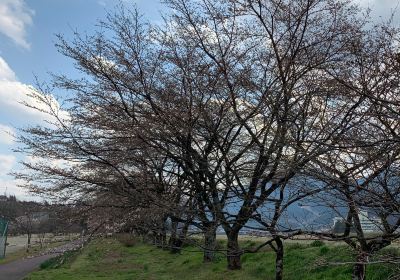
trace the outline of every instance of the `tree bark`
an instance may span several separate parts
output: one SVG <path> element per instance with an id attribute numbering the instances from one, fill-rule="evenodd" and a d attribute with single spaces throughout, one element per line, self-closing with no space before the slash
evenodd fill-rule
<path id="1" fill-rule="evenodd" d="M 171 233 L 168 244 L 170 248 L 171 252 L 176 253 L 175 250 L 175 245 L 177 241 L 177 232 L 178 222 L 174 219 L 170 219 L 172 220 L 171 227 Z"/>
<path id="2" fill-rule="evenodd" d="M 190 223 L 188 222 L 186 222 L 183 227 L 182 230 L 179 235 L 179 240 L 183 241 L 182 242 L 182 244 L 185 240 L 186 239 L 189 228 Z"/>
<path id="3" fill-rule="evenodd" d="M 159 241 L 160 237 L 159 239 L 159 234 L 155 231 L 153 231 L 153 245 L 158 246 L 159 246 Z"/>
<path id="4" fill-rule="evenodd" d="M 29 233 L 28 233 L 27 248 L 26 252 L 29 252 L 31 245 L 31 235 L 33 234 Z"/>
<path id="5" fill-rule="evenodd" d="M 182 246 L 186 238 L 187 233 L 188 229 L 189 223 L 185 223 L 178 235 L 179 227 L 179 223 L 176 223 L 176 224 L 172 226 L 172 230 L 171 235 L 169 246 L 172 253 L 180 253 L 181 249 Z"/>
<path id="6" fill-rule="evenodd" d="M 227 250 L 227 255 L 228 269 L 233 270 L 240 270 L 241 268 L 241 253 L 238 242 L 238 232 L 233 232 L 227 235 L 228 239 Z"/>
<path id="7" fill-rule="evenodd" d="M 365 252 L 360 252 L 357 257 L 357 262 L 353 267 L 352 280 L 365 280 L 366 278 L 366 264 L 368 261 L 368 254 Z"/>
<path id="8" fill-rule="evenodd" d="M 215 260 L 216 240 L 216 228 L 213 224 L 212 226 L 207 227 L 204 233 L 204 251 L 203 262 L 212 262 Z"/>
<path id="9" fill-rule="evenodd" d="M 167 240 L 167 236 L 166 231 L 163 230 L 160 237 L 161 241 L 161 248 L 166 249 L 168 247 Z"/>
<path id="10" fill-rule="evenodd" d="M 175 240 L 172 244 L 172 249 L 171 247 L 173 253 L 180 253 L 182 246 L 185 241 L 187 234 L 189 226 L 189 222 L 185 223 L 179 234 L 179 236 L 175 238 Z"/>
<path id="11" fill-rule="evenodd" d="M 276 265 L 275 279 L 278 280 L 282 280 L 283 278 L 283 265 L 284 249 L 282 240 L 278 237 L 279 238 L 275 239 L 276 245 L 277 246 L 276 251 L 276 260 L 275 267 Z"/>

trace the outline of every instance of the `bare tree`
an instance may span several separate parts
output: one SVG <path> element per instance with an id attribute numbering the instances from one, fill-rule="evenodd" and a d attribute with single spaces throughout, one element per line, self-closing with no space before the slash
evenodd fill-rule
<path id="1" fill-rule="evenodd" d="M 220 142 L 218 149 L 221 161 L 216 178 L 223 178 L 218 185 L 209 186 L 215 212 L 228 237 L 228 268 L 239 269 L 241 251 L 238 242 L 238 234 L 260 206 L 264 205 L 283 186 L 311 159 L 330 150 L 349 128 L 353 112 L 364 103 L 362 97 L 347 98 L 346 103 L 335 103 L 347 90 L 333 79 L 326 70 L 334 67 L 337 59 L 348 60 L 348 50 L 352 43 L 352 33 L 344 30 L 358 30 L 363 23 L 357 14 L 357 8 L 340 1 L 217 1 L 212 3 L 207 1 L 166 1 L 174 10 L 173 14 L 174 24 L 178 26 L 186 41 L 196 48 L 215 71 L 225 98 L 229 103 L 236 127 L 232 131 L 239 134 L 233 138 L 219 137 L 230 141 Z M 239 198 L 240 210 L 230 213 L 224 206 Z"/>
<path id="2" fill-rule="evenodd" d="M 175 227 L 179 221 L 197 226 L 204 234 L 204 261 L 211 261 L 215 255 L 217 227 L 222 225 L 228 240 L 226 251 L 229 269 L 240 269 L 243 250 L 239 247 L 238 234 L 251 219 L 257 219 L 272 233 L 277 246 L 277 279 L 282 279 L 283 235 L 279 220 L 289 205 L 322 190 L 304 190 L 300 193 L 291 193 L 290 183 L 303 174 L 311 175 L 317 166 L 330 173 L 326 159 L 339 151 L 345 153 L 353 149 L 357 151 L 364 142 L 350 135 L 363 125 L 375 96 L 353 88 L 360 82 L 353 75 L 363 73 L 352 66 L 361 48 L 367 57 L 369 44 L 360 44 L 364 39 L 372 45 L 378 36 L 363 36 L 366 23 L 357 7 L 341 0 L 253 1 L 237 0 L 197 1 L 169 0 L 165 3 L 172 9 L 163 26 L 156 27 L 144 22 L 136 10 L 121 8 L 100 24 L 103 30 L 87 38 L 77 34 L 71 43 L 59 36 L 58 47 L 61 53 L 71 58 L 85 77 L 76 81 L 64 76 L 54 76 L 54 86 L 71 92 L 67 117 L 54 103 L 51 94 L 54 89 L 42 88 L 34 97 L 46 104 L 53 121 L 50 126 L 25 129 L 20 139 L 26 146 L 20 149 L 34 157 L 54 160 L 58 165 L 48 161 L 25 162 L 25 167 L 34 172 L 17 174 L 19 178 L 26 179 L 31 190 L 70 201 L 83 199 L 95 209 L 105 207 L 126 209 L 131 214 L 126 221 L 148 208 L 153 214 L 141 224 L 156 236 L 158 244 L 166 245 L 166 222 L 171 218 Z M 273 209 L 272 213 L 261 213 L 262 209 Z M 258 214 L 271 218 L 267 220 L 257 218 Z M 381 33 L 372 30 L 370 34 Z"/>

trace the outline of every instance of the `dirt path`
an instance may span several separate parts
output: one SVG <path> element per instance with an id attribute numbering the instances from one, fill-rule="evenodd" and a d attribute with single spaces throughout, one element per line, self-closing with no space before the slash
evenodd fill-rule
<path id="1" fill-rule="evenodd" d="M 63 252 L 74 250 L 82 246 L 85 240 L 81 239 L 77 239 L 64 245 L 54 248 L 48 250 L 42 253 L 42 255 L 37 256 L 23 259 L 4 264 L 0 264 L 0 280 L 20 280 L 22 279 L 31 272 L 39 268 L 40 264 L 49 259 L 56 256 L 65 253 Z"/>
<path id="2" fill-rule="evenodd" d="M 26 275 L 40 267 L 40 264 L 49 259 L 58 255 L 59 254 L 50 254 L 48 255 L 44 255 L 36 257 L 19 260 L 15 261 L 5 264 L 0 265 L 0 280 L 19 280 L 23 279 Z"/>

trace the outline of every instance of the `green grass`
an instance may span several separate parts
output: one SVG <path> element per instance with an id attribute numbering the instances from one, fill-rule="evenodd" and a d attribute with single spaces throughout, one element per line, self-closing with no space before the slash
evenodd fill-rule
<path id="1" fill-rule="evenodd" d="M 99 239 L 93 241 L 80 253 L 74 253 L 55 259 L 50 260 L 42 266 L 41 270 L 33 273 L 25 279 L 36 280 L 54 279 L 61 280 L 78 279 L 82 280 L 89 279 L 113 279 L 117 280 L 130 279 L 151 279 L 158 280 L 177 279 L 181 280 L 190 279 L 208 280 L 229 279 L 274 279 L 274 252 L 269 249 L 253 254 L 246 254 L 242 256 L 242 271 L 227 271 L 226 266 L 226 259 L 221 255 L 215 263 L 207 264 L 202 264 L 202 254 L 196 247 L 188 247 L 180 254 L 173 254 L 150 245 L 138 243 L 131 247 L 124 246 L 115 239 Z M 351 255 L 346 246 L 313 246 L 293 243 L 286 247 L 284 279 L 325 280 L 333 279 L 338 280 L 351 278 L 351 266 L 329 266 L 323 265 L 328 262 L 351 261 Z M 371 265 L 368 269 L 368 279 L 387 279 L 393 268 L 388 265 Z M 255 246 L 250 242 L 243 242 L 242 246 Z"/>
<path id="2" fill-rule="evenodd" d="M 26 248 L 21 248 L 21 249 L 11 253 L 6 253 L 6 257 L 2 259 L 0 259 L 0 264 L 4 264 L 31 256 L 38 255 L 43 252 L 49 249 L 57 247 L 67 243 L 67 241 L 56 241 L 58 242 L 54 242 L 47 244 L 42 248 L 38 244 L 34 245 L 32 245 L 29 251 L 30 252 L 26 252 Z"/>
<path id="3" fill-rule="evenodd" d="M 78 256 L 79 252 L 75 251 L 68 251 L 70 252 L 66 252 L 62 255 L 47 260 L 40 265 L 41 270 L 46 269 L 56 269 L 60 268 L 65 264 L 70 263 L 75 260 L 76 257 Z"/>

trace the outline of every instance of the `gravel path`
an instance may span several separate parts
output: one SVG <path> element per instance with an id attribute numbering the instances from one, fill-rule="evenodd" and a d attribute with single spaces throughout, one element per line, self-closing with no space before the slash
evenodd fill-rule
<path id="1" fill-rule="evenodd" d="M 77 249 L 81 247 L 84 241 L 82 239 L 78 239 L 61 246 L 48 250 L 44 252 L 38 256 L 34 256 L 23 259 L 0 265 L 0 280 L 19 280 L 23 279 L 26 275 L 35 270 L 39 268 L 40 264 L 49 259 L 59 255 L 65 252 Z"/>

